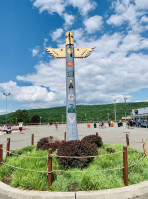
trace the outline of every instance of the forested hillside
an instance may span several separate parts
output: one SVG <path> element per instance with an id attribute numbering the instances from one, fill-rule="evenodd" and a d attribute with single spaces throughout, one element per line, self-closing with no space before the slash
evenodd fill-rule
<path id="1" fill-rule="evenodd" d="M 96 120 L 94 121 L 101 120 L 108 120 L 108 118 L 109 116 L 109 119 L 114 120 L 114 104 L 105 104 L 101 105 L 77 105 L 77 120 L 80 121 L 87 121 Z M 51 122 L 56 122 L 54 121 L 61 122 L 65 122 L 66 120 L 66 107 L 55 107 L 53 108 L 41 109 L 37 109 L 27 110 L 28 114 L 28 121 L 29 123 L 32 117 L 32 116 L 37 115 L 40 117 L 41 117 L 41 121 L 42 123 Z M 133 103 L 126 103 L 126 115 L 130 115 L 133 108 L 134 109 L 145 107 L 148 107 L 148 102 L 137 102 Z M 116 110 L 117 120 L 120 120 L 125 114 L 125 104 L 123 103 L 117 103 L 116 106 Z M 13 113 L 11 113 L 7 115 L 8 120 L 7 118 L 8 123 L 15 123 L 13 119 Z M 0 118 L 0 124 L 4 124 L 6 120 L 6 115 L 1 115 Z"/>

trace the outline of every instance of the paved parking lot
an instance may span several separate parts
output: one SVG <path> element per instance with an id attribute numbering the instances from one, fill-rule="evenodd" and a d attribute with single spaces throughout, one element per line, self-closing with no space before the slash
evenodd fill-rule
<path id="1" fill-rule="evenodd" d="M 8 196 L 0 193 L 0 199 L 12 199 L 12 197 L 8 197 Z"/>
<path id="2" fill-rule="evenodd" d="M 147 128 L 137 128 L 129 129 L 125 128 L 125 126 L 121 127 L 117 127 L 117 124 L 115 124 L 115 127 L 110 127 L 110 129 L 106 123 L 106 128 L 102 129 L 97 127 L 95 129 L 93 124 L 91 124 L 91 128 L 87 128 L 87 124 L 79 124 L 78 127 L 79 135 L 79 139 L 80 139 L 87 135 L 94 134 L 98 131 L 99 136 L 101 136 L 103 140 L 103 142 L 113 144 L 121 144 L 126 145 L 126 134 L 129 134 L 130 141 L 130 145 L 135 147 L 141 150 L 143 150 L 142 138 L 145 138 L 148 143 L 148 130 Z M 39 139 L 43 137 L 52 136 L 56 137 L 61 140 L 65 139 L 64 138 L 64 133 L 66 129 L 65 125 L 59 125 L 57 131 L 54 126 L 55 125 L 47 126 L 43 125 L 39 125 L 37 126 L 26 126 L 27 130 L 23 130 L 23 134 L 19 134 L 19 131 L 14 131 L 10 134 L 4 134 L 0 131 L 0 144 L 3 144 L 4 149 L 6 146 L 7 138 L 10 138 L 10 150 L 21 148 L 27 145 L 31 145 L 31 135 L 34 134 L 34 137 L 35 145 Z M 10 199 L 10 197 L 8 197 L 2 194 L 0 194 L 0 199 Z M 148 194 L 147 195 L 140 197 L 135 198 L 137 199 L 148 199 Z M 5 149 L 3 152 L 4 156 L 6 155 Z M 147 145 L 147 151 L 148 149 L 148 144 Z"/>
<path id="3" fill-rule="evenodd" d="M 116 123 L 114 127 L 110 127 L 110 129 L 106 123 L 106 128 L 103 129 L 99 128 L 93 128 L 93 124 L 91 124 L 91 128 L 87 128 L 87 124 L 79 124 L 78 127 L 79 135 L 79 139 L 81 139 L 85 136 L 87 135 L 94 134 L 97 132 L 102 138 L 104 142 L 112 144 L 126 144 L 126 140 L 125 138 L 126 134 L 129 134 L 130 141 L 130 145 L 134 146 L 141 149 L 142 151 L 142 138 L 144 138 L 148 141 L 148 129 L 146 128 L 138 128 L 128 129 L 124 127 L 117 127 Z M 6 146 L 7 138 L 9 137 L 11 141 L 11 150 L 14 149 L 21 148 L 26 145 L 30 145 L 31 143 L 31 135 L 34 134 L 34 137 L 35 145 L 39 139 L 43 137 L 52 136 L 56 137 L 61 140 L 64 139 L 64 133 L 66 130 L 65 125 L 59 125 L 58 129 L 56 130 L 54 126 L 55 125 L 47 126 L 43 125 L 39 125 L 37 126 L 26 126 L 27 130 L 23 130 L 23 134 L 19 134 L 19 131 L 14 131 L 10 134 L 4 134 L 0 131 L 0 144 L 4 144 L 4 148 Z"/>

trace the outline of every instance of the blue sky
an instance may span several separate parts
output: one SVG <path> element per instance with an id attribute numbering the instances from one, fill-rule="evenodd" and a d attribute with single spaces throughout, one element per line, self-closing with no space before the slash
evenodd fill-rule
<path id="1" fill-rule="evenodd" d="M 125 96 L 131 101 L 148 101 L 148 4 L 148 0 L 65 0 L 7 0 L 2 0 L 0 8 L 0 65 L 1 69 L 0 82 L 0 115 L 5 113 L 6 98 L 2 92 L 11 93 L 8 97 L 8 113 L 20 109 L 24 109 L 42 108 L 65 105 L 65 59 L 56 60 L 52 58 L 45 52 L 44 47 L 51 47 L 56 48 L 61 47 L 65 47 L 65 35 L 66 31 L 72 31 L 74 34 L 75 47 L 96 47 L 89 57 L 85 59 L 75 59 L 76 81 L 76 92 L 77 104 L 96 104 L 113 103 L 114 99 L 118 102 L 123 102 Z"/>

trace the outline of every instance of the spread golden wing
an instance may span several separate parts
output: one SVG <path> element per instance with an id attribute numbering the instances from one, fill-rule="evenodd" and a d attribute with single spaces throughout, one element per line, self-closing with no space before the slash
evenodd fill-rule
<path id="1" fill-rule="evenodd" d="M 46 50 L 52 57 L 57 58 L 66 58 L 66 53 L 65 48 L 45 48 Z"/>
<path id="2" fill-rule="evenodd" d="M 90 54 L 94 49 L 94 47 L 90 47 L 92 48 L 74 48 L 74 58 L 85 58 L 89 56 Z"/>

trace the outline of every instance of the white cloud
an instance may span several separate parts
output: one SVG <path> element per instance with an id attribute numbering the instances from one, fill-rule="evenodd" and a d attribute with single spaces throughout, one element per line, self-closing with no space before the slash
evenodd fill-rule
<path id="1" fill-rule="evenodd" d="M 65 9 L 66 4 L 65 1 L 66 0 L 32 0 L 33 2 L 33 6 L 39 8 L 40 13 L 44 11 L 48 11 L 49 14 L 55 13 L 59 13 L 57 14 L 62 15 Z"/>
<path id="2" fill-rule="evenodd" d="M 35 86 L 21 87 L 17 86 L 17 91 L 15 91 L 14 99 L 17 101 L 22 102 L 27 102 L 28 100 L 28 102 L 32 101 L 30 102 L 40 101 L 44 102 L 51 101 L 54 99 L 54 93 L 52 92 L 48 92 L 47 88 L 44 88 L 39 86 Z"/>
<path id="3" fill-rule="evenodd" d="M 60 59 L 56 60 L 57 59 L 51 59 L 53 60 L 48 63 L 46 63 L 42 62 L 35 66 L 35 68 L 37 72 L 33 74 L 31 74 L 24 76 L 17 76 L 17 80 L 23 81 L 26 82 L 31 82 L 33 85 L 38 86 L 43 86 L 47 87 L 52 91 L 56 93 L 65 93 L 65 70 L 64 72 L 65 66 L 65 61 L 64 59 Z"/>
<path id="4" fill-rule="evenodd" d="M 76 8 L 78 8 L 79 12 L 83 15 L 85 15 L 90 11 L 94 9 L 96 5 L 97 5 L 95 1 L 89 0 L 30 0 L 33 2 L 33 6 L 38 8 L 40 12 L 40 13 L 44 11 L 48 11 L 49 14 L 57 13 L 61 16 L 63 15 L 65 10 L 68 6 L 72 6 Z"/>
<path id="5" fill-rule="evenodd" d="M 90 0 L 68 0 L 70 5 L 74 6 L 72 7 L 77 7 L 82 15 L 86 15 L 89 11 L 93 10 L 97 5 L 98 4 L 94 1 Z"/>
<path id="6" fill-rule="evenodd" d="M 135 52 L 136 51 L 141 49 L 142 47 L 143 49 L 142 42 L 143 40 L 142 39 L 139 35 L 131 33 L 130 33 L 124 37 L 122 41 L 122 43 L 119 47 L 119 48 L 121 52 L 125 52 L 125 56 L 126 55 L 131 51 Z"/>
<path id="7" fill-rule="evenodd" d="M 144 9 L 148 9 L 148 1 L 146 0 L 135 0 L 135 1 L 137 8 Z"/>
<path id="8" fill-rule="evenodd" d="M 53 104 L 55 99 L 55 93 L 51 91 L 48 91 L 48 89 L 44 87 L 40 86 L 35 86 L 37 85 L 31 86 L 21 86 L 21 87 L 17 85 L 17 83 L 13 81 L 10 81 L 6 83 L 0 83 L 0 88 L 4 90 L 4 91 L 11 92 L 11 100 L 13 100 L 17 102 L 28 103 L 34 103 L 36 104 L 41 103 L 39 104 L 44 103 L 49 106 L 49 104 Z M 43 107 L 42 105 L 41 107 Z"/>
<path id="9" fill-rule="evenodd" d="M 8 93 L 12 93 L 12 92 L 14 88 L 15 86 L 16 88 L 16 82 L 12 81 L 11 81 L 4 83 L 0 83 L 0 87 L 4 92 Z"/>
<path id="10" fill-rule="evenodd" d="M 117 26 L 122 24 L 124 20 L 124 18 L 122 16 L 118 15 L 112 15 L 107 21 L 107 22 L 109 25 L 112 24 L 117 25 Z"/>
<path id="11" fill-rule="evenodd" d="M 33 56 L 37 56 L 39 51 L 38 49 L 32 49 L 32 54 Z"/>
<path id="12" fill-rule="evenodd" d="M 148 17 L 144 16 L 141 18 L 141 22 L 148 23 Z"/>
<path id="13" fill-rule="evenodd" d="M 96 16 L 91 17 L 85 20 L 84 23 L 85 26 L 88 33 L 92 33 L 97 31 L 101 29 L 103 22 L 103 20 L 101 16 L 96 15 Z"/>
<path id="14" fill-rule="evenodd" d="M 53 32 L 51 36 L 52 36 L 52 40 L 55 41 L 61 37 L 63 33 L 63 29 L 60 28 L 58 29 L 57 30 Z"/>
<path id="15" fill-rule="evenodd" d="M 113 7 L 115 11 L 115 14 L 111 15 L 107 21 L 106 22 L 110 25 L 112 24 L 116 26 L 121 26 L 123 23 L 127 25 L 127 29 L 129 30 L 130 29 L 134 31 L 135 32 L 139 32 L 144 31 L 144 29 L 141 25 L 140 23 L 140 19 L 145 13 L 145 11 L 138 8 L 140 7 L 136 5 L 138 4 L 133 4 L 133 2 L 129 0 L 118 0 L 113 3 Z M 143 3 L 142 1 L 142 5 L 144 5 Z"/>
<path id="16" fill-rule="evenodd" d="M 62 16 L 64 16 L 65 23 L 64 26 L 69 26 L 73 25 L 75 18 L 73 15 L 70 15 L 66 13 Z"/>
<path id="17" fill-rule="evenodd" d="M 96 8 L 97 4 L 95 1 L 91 0 L 50 0 L 30 0 L 33 4 L 33 6 L 39 9 L 40 13 L 47 11 L 50 15 L 56 13 L 57 13 L 63 18 L 65 22 L 63 25 L 63 27 L 65 30 L 74 24 L 75 21 L 80 19 L 76 19 L 76 14 L 70 14 L 72 13 L 69 8 L 72 6 L 73 8 L 77 8 L 79 12 L 83 17 L 87 17 L 87 14 L 92 10 Z M 88 28 L 89 22 L 86 21 L 86 24 L 88 31 L 94 31 L 98 29 L 101 22 L 101 18 L 99 16 L 95 16 L 94 18 L 95 22 L 94 21 L 91 30 Z M 63 30 L 60 28 L 53 32 L 52 37 L 52 38 L 54 41 L 61 37 Z M 38 50 L 33 50 L 33 54 L 36 55 L 37 51 Z M 67 12 L 68 10 L 69 12 L 69 13 Z"/>

